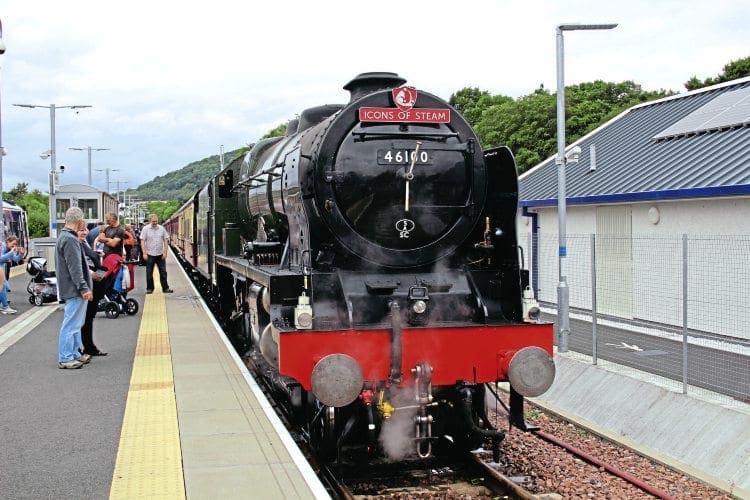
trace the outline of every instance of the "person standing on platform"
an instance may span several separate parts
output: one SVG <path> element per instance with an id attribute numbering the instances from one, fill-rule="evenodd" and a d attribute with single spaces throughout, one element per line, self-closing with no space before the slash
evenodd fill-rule
<path id="1" fill-rule="evenodd" d="M 77 235 L 79 229 L 85 228 L 84 214 L 79 207 L 70 207 L 65 214 L 65 225 L 57 239 L 56 248 L 56 270 L 58 297 L 65 301 L 64 308 L 64 315 L 60 329 L 58 343 L 58 365 L 60 369 L 76 369 L 89 362 L 91 357 L 87 354 L 79 354 L 78 350 L 81 345 L 81 329 L 85 320 L 87 302 L 93 299 L 91 276 L 87 266 L 83 250 Z"/>
<path id="2" fill-rule="evenodd" d="M 22 248 L 18 246 L 18 238 L 14 235 L 10 235 L 4 243 L 0 244 L 0 314 L 15 314 L 17 311 L 9 306 L 8 293 L 10 293 L 9 282 L 11 263 L 19 264 L 23 259 L 24 252 Z"/>
<path id="3" fill-rule="evenodd" d="M 145 257 L 142 253 L 141 244 L 141 232 L 144 226 L 144 225 L 141 221 L 136 228 L 134 225 L 134 233 L 136 238 L 136 242 L 135 253 L 136 253 L 135 260 L 137 261 L 137 265 L 141 266 L 145 266 Z"/>
<path id="4" fill-rule="evenodd" d="M 6 293 L 10 293 L 10 289 L 7 281 L 10 276 L 10 271 L 13 263 L 19 264 L 23 261 L 24 249 L 18 246 L 18 240 L 17 236 L 11 234 L 7 238 L 5 242 L 0 244 L 0 262 L 3 266 L 5 279 L 4 290 Z"/>
<path id="5" fill-rule="evenodd" d="M 136 243 L 135 236 L 131 225 L 127 224 L 124 228 L 124 237 L 123 241 L 125 256 L 125 260 L 134 260 L 133 253 L 133 249 Z"/>
<path id="6" fill-rule="evenodd" d="M 168 249 L 169 236 L 166 230 L 162 225 L 158 224 L 158 218 L 156 214 L 149 214 L 150 225 L 144 226 L 141 232 L 141 246 L 142 254 L 146 259 L 146 264 L 147 294 L 153 293 L 154 288 L 153 271 L 154 263 L 158 266 L 160 282 L 163 293 L 172 293 L 173 291 L 169 286 L 167 281 L 166 260 Z"/>
<path id="7" fill-rule="evenodd" d="M 87 236 L 90 232 L 84 227 L 78 231 L 78 237 L 85 255 L 88 261 L 88 266 L 93 282 L 93 300 L 87 302 L 85 320 L 81 330 L 82 353 L 92 356 L 105 356 L 109 354 L 98 349 L 93 340 L 93 321 L 98 309 L 98 303 L 103 298 L 105 291 L 103 274 L 94 272 L 101 268 L 101 259 L 98 253 L 93 250 L 89 244 Z"/>
<path id="8" fill-rule="evenodd" d="M 104 244 L 98 240 L 99 233 L 103 233 L 105 225 L 104 221 L 98 221 L 95 226 L 89 232 L 87 237 L 87 241 L 92 249 L 101 255 L 103 254 L 104 248 Z"/>
<path id="9" fill-rule="evenodd" d="M 7 285 L 7 281 L 4 270 L 0 267 L 0 314 L 16 314 L 18 311 L 10 307 L 9 303 L 6 289 Z"/>
<path id="10" fill-rule="evenodd" d="M 105 216 L 105 221 L 107 225 L 102 233 L 100 233 L 96 240 L 104 244 L 104 252 L 105 256 L 114 253 L 119 256 L 123 256 L 123 242 L 125 238 L 124 228 L 119 223 L 118 214 L 109 212 Z"/>

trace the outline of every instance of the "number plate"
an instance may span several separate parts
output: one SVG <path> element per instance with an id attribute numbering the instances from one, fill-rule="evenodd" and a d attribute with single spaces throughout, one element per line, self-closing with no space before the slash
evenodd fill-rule
<path id="1" fill-rule="evenodd" d="M 378 150 L 377 153 L 378 157 L 377 160 L 379 165 L 411 165 L 412 157 L 415 157 L 415 151 L 406 149 L 389 149 L 387 150 Z M 415 160 L 415 165 L 423 165 L 432 164 L 432 159 L 427 151 L 418 151 Z"/>

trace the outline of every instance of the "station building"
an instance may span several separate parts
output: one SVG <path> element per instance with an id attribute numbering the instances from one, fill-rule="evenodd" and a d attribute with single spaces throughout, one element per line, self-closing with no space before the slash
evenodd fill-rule
<path id="1" fill-rule="evenodd" d="M 592 271 L 595 279 L 597 312 L 625 319 L 636 319 L 676 326 L 685 324 L 683 310 L 687 308 L 687 325 L 692 329 L 750 339 L 750 223 L 750 77 L 735 80 L 634 106 L 567 147 L 581 147 L 578 161 L 566 165 L 566 274 L 570 289 L 570 308 L 592 308 Z M 519 243 L 523 247 L 537 297 L 544 302 L 556 304 L 559 260 L 557 195 L 558 191 L 558 170 L 554 156 L 519 176 Z M 683 292 L 683 276 L 687 277 L 687 296 Z"/>
<path id="2" fill-rule="evenodd" d="M 90 227 L 98 221 L 103 221 L 105 213 L 111 212 L 118 213 L 118 203 L 116 198 L 109 193 L 100 190 L 92 186 L 83 184 L 71 184 L 67 185 L 60 185 L 55 195 L 55 225 L 58 230 L 64 226 L 65 213 L 69 207 L 77 206 L 83 210 L 85 219 L 87 223 Z"/>

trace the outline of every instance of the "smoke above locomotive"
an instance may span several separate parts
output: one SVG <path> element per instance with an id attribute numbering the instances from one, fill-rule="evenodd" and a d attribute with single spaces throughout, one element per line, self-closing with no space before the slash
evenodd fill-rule
<path id="1" fill-rule="evenodd" d="M 429 457 L 433 443 L 451 434 L 450 441 L 471 445 L 489 439 L 497 443 L 503 434 L 487 422 L 483 412 L 485 383 L 511 382 L 511 422 L 523 429 L 522 398 L 543 393 L 554 379 L 551 325 L 538 322 L 538 310 L 520 262 L 515 225 L 518 197 L 517 173 L 512 153 L 505 146 L 484 151 L 468 122 L 445 101 L 425 91 L 407 86 L 405 79 L 391 72 L 361 73 L 343 87 L 350 92 L 349 103 L 309 108 L 289 123 L 286 135 L 258 142 L 241 160 L 231 163 L 173 217 L 173 242 L 198 277 L 220 318 L 257 370 L 276 388 L 299 419 L 318 429 L 322 447 L 339 449 L 348 442 L 362 441 L 377 450 L 378 434 L 388 420 L 409 407 L 414 453 Z M 396 394 L 405 392 L 412 395 L 407 405 Z"/>

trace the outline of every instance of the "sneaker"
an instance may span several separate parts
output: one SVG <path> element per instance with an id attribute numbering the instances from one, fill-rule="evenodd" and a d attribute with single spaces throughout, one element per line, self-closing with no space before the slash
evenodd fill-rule
<path id="1" fill-rule="evenodd" d="M 173 293 L 173 290 L 170 288 L 166 288 L 168 289 L 163 290 L 163 293 Z"/>
<path id="2" fill-rule="evenodd" d="M 152 294 L 153 292 L 153 290 L 152 289 L 148 289 L 147 291 L 146 289 L 146 294 Z"/>
<path id="3" fill-rule="evenodd" d="M 0 314 L 16 314 L 17 312 L 17 310 L 13 309 L 10 307 L 1 307 L 0 305 Z"/>
<path id="4" fill-rule="evenodd" d="M 91 355 L 87 354 L 82 354 L 81 356 L 75 359 L 75 361 L 77 361 L 81 363 L 82 364 L 87 364 L 89 363 L 91 359 Z"/>
<path id="5" fill-rule="evenodd" d="M 78 369 L 82 367 L 83 363 L 77 360 L 73 360 L 65 362 L 59 362 L 57 366 L 61 369 Z"/>

